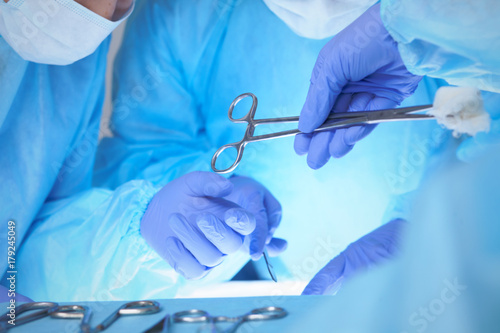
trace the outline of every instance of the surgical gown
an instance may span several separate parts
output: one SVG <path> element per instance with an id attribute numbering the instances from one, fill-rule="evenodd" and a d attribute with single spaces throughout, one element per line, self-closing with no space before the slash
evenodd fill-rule
<path id="1" fill-rule="evenodd" d="M 35 300 L 73 301 L 88 300 L 138 299 L 152 296 L 171 297 L 185 281 L 146 244 L 139 232 L 139 223 L 149 201 L 159 188 L 146 181 L 128 182 L 113 191 L 90 187 L 97 143 L 104 91 L 104 79 L 108 41 L 102 44 L 94 54 L 69 66 L 47 66 L 28 62 L 19 57 L 0 36 L 0 80 L 1 84 L 0 117 L 0 219 L 3 223 L 0 231 L 2 263 L 2 276 L 7 268 L 7 244 L 8 220 L 15 221 L 16 243 L 16 291 Z M 246 261 L 234 257 L 233 268 L 226 268 L 222 275 L 213 274 L 214 278 L 224 279 L 223 274 L 235 274 Z M 2 284 L 7 285 L 4 277 Z"/>
<path id="2" fill-rule="evenodd" d="M 149 0 L 139 4 L 129 21 L 124 40 L 115 65 L 114 108 L 111 125 L 115 137 L 104 139 L 100 145 L 96 162 L 95 184 L 114 188 L 132 179 L 146 179 L 155 184 L 164 184 L 190 171 L 209 170 L 213 153 L 222 145 L 240 140 L 244 133 L 245 125 L 231 123 L 227 117 L 228 107 L 236 96 L 246 92 L 254 92 L 259 101 L 256 118 L 294 116 L 299 114 L 307 93 L 311 71 L 320 50 L 327 40 L 311 40 L 297 36 L 259 0 L 204 0 L 194 4 L 183 1 Z M 349 243 L 393 217 L 395 212 L 386 210 L 399 195 L 414 191 L 419 185 L 423 174 L 435 155 L 455 144 L 448 133 L 433 121 L 382 124 L 369 137 L 357 144 L 353 151 L 344 158 L 331 161 L 319 171 L 310 170 L 303 158 L 293 152 L 293 137 L 249 144 L 235 173 L 253 177 L 269 188 L 283 205 L 283 220 L 275 235 L 289 240 L 288 250 L 272 261 L 279 279 L 307 281 Z M 424 78 L 415 94 L 405 101 L 405 105 L 432 104 L 435 91 L 443 83 L 432 79 Z M 281 126 L 271 125 L 259 132 L 282 130 Z M 247 104 L 234 115 L 240 116 L 250 108 Z"/>
<path id="3" fill-rule="evenodd" d="M 296 332 L 307 331 L 309 323 L 314 322 L 317 316 L 331 315 L 332 330 L 342 332 L 367 332 L 384 333 L 388 332 L 415 333 L 427 332 L 432 333 L 452 332 L 461 333 L 500 331 L 500 258 L 500 225 L 499 221 L 500 181 L 498 166 L 500 162 L 500 145 L 495 145 L 471 164 L 456 163 L 454 156 L 444 156 L 440 161 L 440 167 L 430 172 L 413 203 L 412 221 L 403 238 L 402 251 L 395 260 L 346 282 L 342 289 L 334 297 L 341 306 L 340 312 L 309 311 L 296 327 Z"/>
<path id="4" fill-rule="evenodd" d="M 500 2 L 496 0 L 477 1 L 429 0 L 420 1 L 406 0 L 381 0 L 381 17 L 387 29 L 396 41 L 403 60 L 408 69 L 415 74 L 445 79 L 451 84 L 463 86 L 474 86 L 480 89 L 500 93 L 500 22 L 498 18 L 500 14 Z"/>

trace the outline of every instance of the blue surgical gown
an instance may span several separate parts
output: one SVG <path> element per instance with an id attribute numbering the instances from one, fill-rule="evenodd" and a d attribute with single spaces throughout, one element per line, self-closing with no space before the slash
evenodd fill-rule
<path id="1" fill-rule="evenodd" d="M 396 332 L 405 333 L 424 332 L 433 333 L 452 332 L 460 333 L 483 332 L 500 332 L 500 326 L 500 217 L 500 178 L 497 173 L 500 162 L 500 145 L 495 145 L 470 164 L 457 163 L 453 156 L 444 156 L 439 162 L 440 166 L 430 172 L 417 194 L 413 206 L 412 221 L 402 238 L 402 252 L 391 262 L 375 268 L 346 282 L 341 290 L 334 297 L 342 307 L 342 313 L 330 312 L 334 332 L 372 332 L 377 333 Z M 297 323 L 296 332 L 308 331 L 308 323 L 314 322 L 316 316 L 325 316 L 325 312 L 311 311 L 304 315 L 308 318 Z"/>
<path id="2" fill-rule="evenodd" d="M 500 22 L 498 18 L 500 14 L 500 2 L 496 0 L 470 1 L 438 0 L 381 0 L 381 16 L 386 27 L 396 41 L 403 60 L 410 71 L 416 74 L 445 79 L 451 84 L 463 86 L 474 86 L 480 89 L 500 93 Z"/>
<path id="3" fill-rule="evenodd" d="M 17 282 L 16 291 L 35 300 L 73 301 L 86 300 L 138 299 L 152 296 L 171 297 L 185 281 L 146 244 L 139 232 L 139 223 L 148 203 L 159 188 L 146 181 L 127 182 L 113 191 L 90 187 L 98 138 L 104 90 L 104 79 L 108 42 L 103 43 L 94 54 L 69 66 L 47 66 L 28 62 L 19 57 L 0 36 L 0 82 L 2 87 L 0 105 L 0 219 L 3 223 L 0 232 L 2 261 L 0 267 L 3 275 L 7 268 L 7 221 L 15 220 Z M 234 268 L 226 268 L 227 272 L 235 273 L 246 262 L 235 258 Z M 222 280 L 225 273 L 213 276 Z M 4 277 L 2 284 L 7 285 Z"/>
<path id="4" fill-rule="evenodd" d="M 192 170 L 210 170 L 211 155 L 222 145 L 241 140 L 245 126 L 231 123 L 226 116 L 228 108 L 234 98 L 244 92 L 253 92 L 259 100 L 256 118 L 282 117 L 298 115 L 306 96 L 311 72 L 319 51 L 328 40 L 311 40 L 297 36 L 259 0 L 204 0 L 194 4 L 184 1 L 149 0 L 141 2 L 128 23 L 124 40 L 115 65 L 114 108 L 111 125 L 115 137 L 103 139 L 97 152 L 95 184 L 114 188 L 132 179 L 146 179 L 156 184 L 164 184 Z M 289 240 L 289 248 L 273 262 L 280 279 L 309 281 L 314 274 L 349 243 L 388 220 L 386 209 L 399 195 L 416 190 L 432 157 L 456 142 L 433 121 L 383 124 L 344 158 L 332 161 L 317 172 L 309 169 L 304 158 L 296 155 L 293 150 L 293 137 L 249 144 L 236 173 L 253 177 L 269 188 L 283 205 L 283 220 L 275 235 Z M 432 104 L 434 93 L 441 83 L 425 77 L 415 94 L 405 101 L 405 105 Z M 282 127 L 274 125 L 262 131 L 277 131 Z"/>

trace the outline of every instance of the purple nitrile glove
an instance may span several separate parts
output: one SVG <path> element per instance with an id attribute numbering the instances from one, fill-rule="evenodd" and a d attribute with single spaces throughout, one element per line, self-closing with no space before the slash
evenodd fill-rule
<path id="1" fill-rule="evenodd" d="M 253 260 L 257 260 L 261 257 L 265 246 L 270 256 L 276 256 L 287 248 L 287 242 L 282 239 L 272 237 L 281 222 L 282 211 L 281 206 L 277 199 L 262 185 L 251 178 L 239 176 L 234 176 L 229 179 L 235 185 L 230 195 L 226 196 L 225 198 L 234 202 L 254 215 L 256 220 L 256 228 L 250 235 L 246 236 L 245 243 L 248 243 L 249 251 L 250 255 Z"/>
<path id="2" fill-rule="evenodd" d="M 372 266 L 375 266 L 393 257 L 399 249 L 400 241 L 402 230 L 407 222 L 400 219 L 396 219 L 378 228 L 349 245 L 344 251 L 334 258 L 316 274 L 303 291 L 302 295 L 316 295 L 335 294 L 341 286 L 343 280 L 355 274 Z"/>
<path id="3" fill-rule="evenodd" d="M 0 285 L 0 303 L 9 302 L 13 298 L 8 294 L 12 294 L 11 293 L 8 288 L 2 285 Z M 31 299 L 23 295 L 16 292 L 15 291 L 15 296 L 14 298 L 16 302 L 33 302 Z"/>
<path id="4" fill-rule="evenodd" d="M 232 193 L 234 185 L 229 180 L 219 175 L 208 172 L 193 172 L 174 180 L 163 187 L 152 199 L 141 221 L 141 233 L 149 245 L 180 274 L 189 279 L 194 279 L 203 277 L 214 267 L 221 263 L 226 255 L 238 251 L 243 244 L 244 237 L 251 234 L 256 228 L 256 221 L 253 214 L 231 201 L 224 198 Z"/>
<path id="5" fill-rule="evenodd" d="M 330 40 L 320 52 L 312 73 L 311 82 L 306 101 L 300 114 L 299 129 L 307 134 L 300 134 L 295 137 L 294 148 L 298 155 L 308 154 L 307 163 L 312 169 L 318 169 L 327 163 L 330 157 L 339 158 L 347 154 L 353 147 L 355 143 L 365 137 L 374 129 L 376 125 L 353 126 L 341 129 L 312 133 L 312 131 L 324 123 L 331 112 L 367 111 L 394 108 L 415 91 L 422 77 L 410 73 L 406 68 L 400 56 L 396 43 L 382 23 L 380 16 L 380 4 L 375 4 L 355 21 Z"/>

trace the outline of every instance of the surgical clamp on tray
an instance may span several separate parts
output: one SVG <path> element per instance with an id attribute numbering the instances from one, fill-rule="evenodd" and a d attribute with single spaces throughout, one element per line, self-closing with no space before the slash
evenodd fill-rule
<path id="1" fill-rule="evenodd" d="M 18 326 L 40 319 L 50 315 L 55 312 L 58 308 L 58 304 L 51 302 L 35 302 L 31 303 L 25 303 L 16 308 L 16 326 Z M 11 319 L 6 312 L 0 319 L 0 332 L 3 332 L 15 326 L 6 323 Z M 19 317 L 22 314 L 29 311 L 33 311 L 38 309 L 38 311 Z"/>
<path id="2" fill-rule="evenodd" d="M 90 321 L 92 314 L 90 307 L 79 305 L 60 305 L 50 302 L 35 302 L 22 304 L 17 308 L 16 317 L 25 312 L 39 310 L 16 319 L 16 325 L 6 325 L 9 319 L 8 312 L 0 317 L 0 333 L 12 328 L 49 316 L 52 318 L 65 319 L 80 319 L 80 332 L 85 333 L 95 333 L 104 331 L 108 328 L 121 316 L 152 314 L 160 311 L 160 304 L 155 301 L 136 301 L 123 304 L 102 322 L 93 329 L 90 325 Z"/>
<path id="3" fill-rule="evenodd" d="M 172 319 L 174 323 L 206 323 L 211 333 L 216 333 L 220 332 L 227 333 L 235 333 L 242 324 L 246 322 L 257 321 L 262 321 L 278 319 L 282 318 L 288 315 L 288 313 L 284 308 L 272 306 L 267 306 L 269 307 L 257 308 L 252 310 L 246 314 L 234 317 L 224 316 L 211 316 L 207 311 L 196 309 L 181 311 L 173 314 Z M 224 330 L 217 329 L 216 323 L 233 323 L 230 327 Z M 202 331 L 204 327 L 203 326 L 197 331 Z"/>
<path id="4" fill-rule="evenodd" d="M 267 124 L 290 123 L 298 123 L 299 117 L 290 117 L 259 119 L 254 118 L 258 103 L 257 98 L 253 93 L 245 93 L 240 95 L 231 103 L 228 113 L 228 118 L 234 123 L 248 123 L 243 139 L 237 142 L 224 145 L 217 150 L 212 158 L 211 164 L 212 170 L 218 173 L 228 173 L 234 171 L 242 159 L 244 148 L 248 143 L 261 141 L 284 137 L 292 136 L 302 132 L 296 129 L 261 135 L 254 136 L 255 128 L 260 125 Z M 431 109 L 433 105 L 423 105 L 410 107 L 380 110 L 368 111 L 336 113 L 331 113 L 322 126 L 313 131 L 316 132 L 332 129 L 342 128 L 355 125 L 364 125 L 398 121 L 419 120 L 425 120 L 434 119 L 434 116 L 426 114 L 413 114 Z M 232 165 L 225 169 L 217 169 L 216 162 L 221 153 L 230 148 L 235 148 L 237 153 L 236 159 Z M 247 114 L 240 118 L 234 118 L 233 113 L 235 106 L 246 97 L 252 97 L 252 105 Z"/>

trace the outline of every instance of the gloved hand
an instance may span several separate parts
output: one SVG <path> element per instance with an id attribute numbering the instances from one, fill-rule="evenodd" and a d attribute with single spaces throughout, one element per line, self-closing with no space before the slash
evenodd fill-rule
<path id="1" fill-rule="evenodd" d="M 245 237 L 245 243 L 249 249 L 252 260 L 258 260 L 262 255 L 265 246 L 270 256 L 276 256 L 287 248 L 287 242 L 282 239 L 272 237 L 281 221 L 282 212 L 281 205 L 271 193 L 262 185 L 251 178 L 239 176 L 234 176 L 229 179 L 234 186 L 230 195 L 224 197 L 252 213 L 256 220 L 256 228 L 251 234 Z"/>
<path id="2" fill-rule="evenodd" d="M 342 112 L 376 110 L 395 107 L 415 91 L 421 78 L 410 73 L 406 68 L 399 54 L 396 43 L 382 24 L 380 16 L 380 5 L 378 4 L 370 8 L 354 22 L 330 40 L 320 52 L 312 73 L 311 83 L 306 100 L 300 115 L 299 128 L 302 132 L 309 133 L 324 123 L 330 112 Z M 348 128 L 311 134 L 301 134 L 296 136 L 294 146 L 296 153 L 300 155 L 307 154 L 307 163 L 313 169 L 318 169 L 328 162 L 330 157 L 339 158 L 348 153 L 353 147 L 355 143 L 365 137 L 374 129 L 375 125 L 353 126 Z"/>
<path id="3" fill-rule="evenodd" d="M 236 252 L 242 247 L 245 236 L 252 234 L 256 228 L 256 221 L 254 215 L 233 202 L 224 198 L 232 193 L 234 187 L 231 181 L 217 174 L 206 172 L 193 172 L 177 179 L 164 186 L 152 199 L 141 221 L 141 233 L 150 246 L 179 273 L 189 279 L 201 278 L 223 261 L 225 255 Z"/>
<path id="4" fill-rule="evenodd" d="M 349 245 L 345 250 L 332 260 L 316 274 L 303 291 L 302 295 L 314 295 L 335 294 L 339 289 L 344 279 L 348 278 L 361 270 L 377 265 L 386 260 L 393 257 L 399 249 L 401 232 L 407 222 L 403 220 L 398 219 L 390 222 L 380 227 Z"/>
<path id="5" fill-rule="evenodd" d="M 11 297 L 9 295 L 9 289 L 6 287 L 2 285 L 0 285 L 0 303 L 9 302 L 10 302 Z M 15 295 L 15 301 L 18 302 L 33 302 L 31 299 L 23 295 L 16 292 Z"/>

